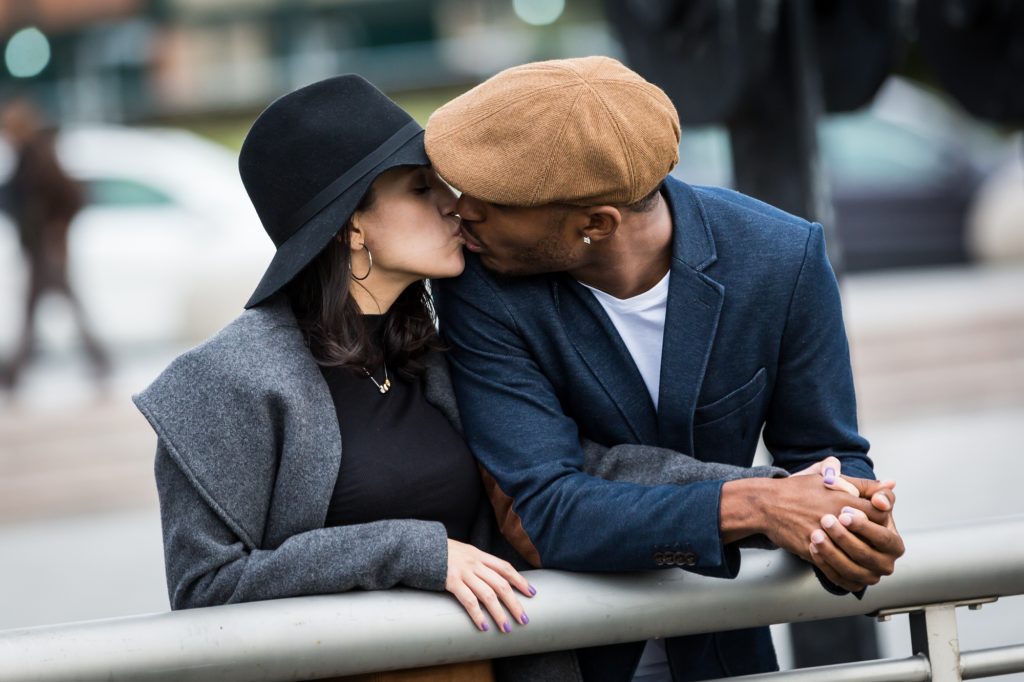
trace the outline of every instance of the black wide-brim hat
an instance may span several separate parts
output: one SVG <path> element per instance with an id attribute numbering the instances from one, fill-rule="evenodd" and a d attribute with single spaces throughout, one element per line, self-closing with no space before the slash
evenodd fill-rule
<path id="1" fill-rule="evenodd" d="M 402 165 L 429 165 L 423 142 L 423 129 L 405 111 L 359 75 L 343 75 L 312 84 L 278 98 L 260 114 L 245 137 L 238 160 L 241 179 L 264 227 L 278 250 L 245 307 L 251 308 L 266 300 L 290 281 L 325 248 L 332 238 L 342 230 L 374 180 L 384 171 Z"/>

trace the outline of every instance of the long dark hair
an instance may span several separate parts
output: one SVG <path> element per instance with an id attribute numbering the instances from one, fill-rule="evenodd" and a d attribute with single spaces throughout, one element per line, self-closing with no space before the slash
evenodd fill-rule
<path id="1" fill-rule="evenodd" d="M 347 224 L 338 234 L 341 239 L 334 238 L 284 289 L 311 352 L 318 365 L 330 367 L 347 367 L 362 372 L 364 368 L 374 370 L 386 361 L 390 371 L 410 380 L 423 374 L 424 367 L 419 360 L 427 351 L 444 349 L 437 332 L 432 300 L 423 279 L 413 283 L 402 292 L 383 318 L 383 346 L 378 346 L 367 329 L 358 306 L 350 292 L 352 286 L 350 232 Z M 363 198 L 356 210 L 365 210 L 374 200 L 372 189 Z"/>

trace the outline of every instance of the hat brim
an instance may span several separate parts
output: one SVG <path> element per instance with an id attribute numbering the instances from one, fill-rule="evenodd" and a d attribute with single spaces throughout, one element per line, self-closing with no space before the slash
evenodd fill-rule
<path id="1" fill-rule="evenodd" d="M 278 247 L 275 255 L 252 295 L 245 305 L 246 309 L 255 307 L 277 292 L 295 277 L 323 250 L 349 219 L 375 179 L 385 171 L 400 166 L 416 166 L 431 165 L 424 147 L 424 136 L 422 132 L 411 139 L 342 193 L 322 210 L 307 221 L 290 237 Z"/>

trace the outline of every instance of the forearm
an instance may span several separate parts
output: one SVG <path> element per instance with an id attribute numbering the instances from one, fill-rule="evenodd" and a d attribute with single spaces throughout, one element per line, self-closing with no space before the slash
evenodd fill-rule
<path id="1" fill-rule="evenodd" d="M 185 608 L 304 595 L 340 592 L 352 589 L 384 589 L 399 584 L 426 589 L 443 590 L 447 566 L 447 537 L 442 523 L 413 520 L 389 520 L 366 524 L 315 529 L 293 535 L 277 548 L 264 549 L 248 547 L 200 495 L 167 454 L 158 449 L 156 470 L 162 520 L 168 590 L 172 609 Z"/>
<path id="2" fill-rule="evenodd" d="M 447 541 L 443 525 L 411 520 L 401 520 L 313 530 L 293 536 L 277 549 L 248 551 L 239 542 L 225 546 L 209 528 L 168 548 L 167 579 L 172 608 L 187 608 L 316 594 L 338 593 L 356 589 L 386 589 L 400 584 L 423 589 L 442 590 L 445 580 Z"/>
<path id="3" fill-rule="evenodd" d="M 786 470 L 773 466 L 742 467 L 716 462 L 705 462 L 685 454 L 668 449 L 649 445 L 627 444 L 606 447 L 585 439 L 583 445 L 585 473 L 608 480 L 625 481 L 647 485 L 673 484 L 684 485 L 698 481 L 720 480 L 727 481 L 745 478 L 778 478 L 787 476 Z"/>
<path id="4" fill-rule="evenodd" d="M 539 493 L 529 496 L 528 503 L 517 506 L 523 529 L 535 547 L 542 567 L 567 570 L 604 571 L 650 570 L 662 567 L 659 556 L 667 552 L 689 555 L 688 569 L 714 576 L 731 577 L 737 569 L 734 553 L 725 551 L 720 540 L 717 522 L 721 481 L 697 481 L 684 486 L 642 486 L 620 481 L 605 481 L 583 474 L 576 474 L 543 483 Z"/>
<path id="5" fill-rule="evenodd" d="M 443 590 L 446 571 L 447 536 L 442 524 L 411 520 L 389 520 L 365 524 L 318 529 L 293 536 L 277 549 L 252 551 L 242 562 L 229 602 L 344 592 L 354 589 L 369 590 L 387 589 L 398 585 L 435 590 Z M 216 570 L 218 577 L 226 570 L 221 568 Z"/>

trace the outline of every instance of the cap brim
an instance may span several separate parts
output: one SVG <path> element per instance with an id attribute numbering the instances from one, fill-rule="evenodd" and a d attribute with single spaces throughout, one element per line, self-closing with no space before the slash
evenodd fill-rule
<path id="1" fill-rule="evenodd" d="M 252 295 L 245 305 L 246 309 L 259 305 L 289 282 L 326 247 L 330 240 L 344 226 L 375 179 L 384 172 L 394 167 L 431 165 L 423 145 L 424 135 L 420 133 L 408 141 L 394 153 L 375 167 L 299 228 L 294 234 L 278 247 L 275 255 Z"/>

